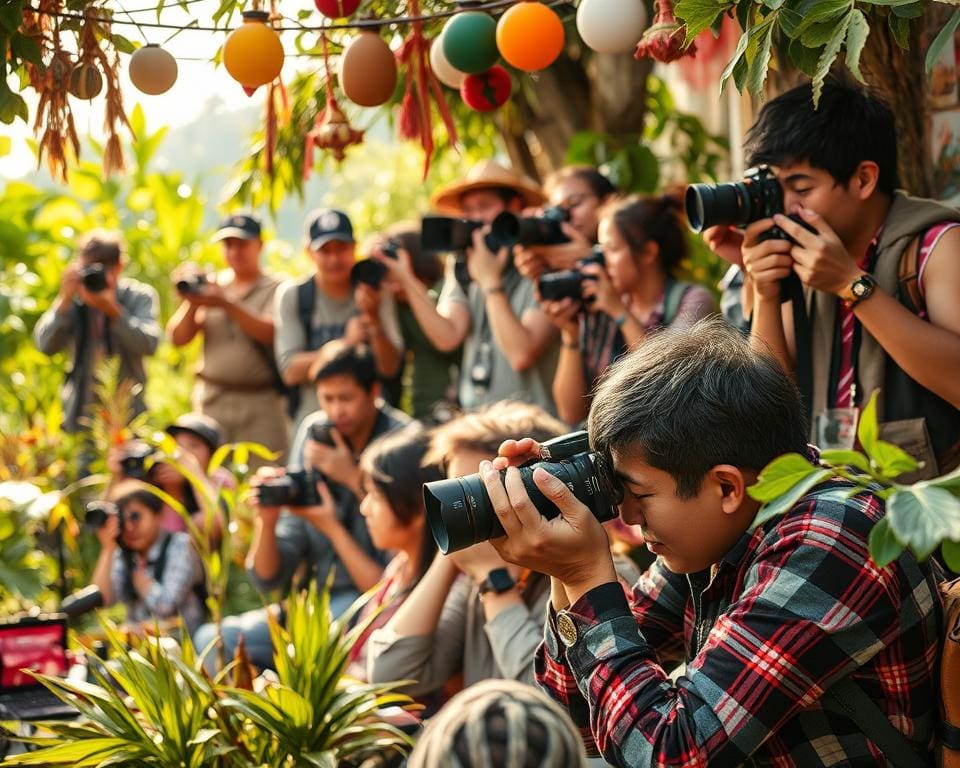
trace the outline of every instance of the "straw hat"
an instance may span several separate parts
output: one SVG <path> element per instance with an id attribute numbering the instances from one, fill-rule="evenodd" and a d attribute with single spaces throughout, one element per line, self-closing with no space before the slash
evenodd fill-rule
<path id="1" fill-rule="evenodd" d="M 472 167 L 463 179 L 447 184 L 435 192 L 431 199 L 432 206 L 442 214 L 454 216 L 462 215 L 461 197 L 468 192 L 482 189 L 501 188 L 516 191 L 522 198 L 524 207 L 538 207 L 546 201 L 545 196 L 538 185 L 527 177 L 506 168 L 491 160 L 485 160 Z"/>

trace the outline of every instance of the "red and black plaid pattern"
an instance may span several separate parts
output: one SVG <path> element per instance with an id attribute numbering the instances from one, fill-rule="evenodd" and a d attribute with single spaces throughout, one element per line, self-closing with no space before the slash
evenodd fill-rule
<path id="1" fill-rule="evenodd" d="M 834 482 L 807 496 L 787 514 L 742 537 L 726 557 L 708 573 L 679 575 L 656 562 L 635 586 L 629 602 L 617 584 L 603 585 L 584 596 L 568 611 L 577 628 L 577 641 L 569 648 L 562 644 L 552 612 L 537 657 L 537 682 L 567 709 L 590 742 L 595 742 L 607 761 L 618 766 L 732 766 L 744 763 L 787 767 L 887 765 L 883 756 L 849 720 L 821 707 L 821 698 L 834 682 L 850 674 L 920 751 L 932 749 L 938 685 L 936 664 L 941 609 L 923 567 L 907 553 L 881 570 L 868 558 L 868 533 L 883 513 L 882 501 L 868 493 L 849 498 L 850 486 Z M 673 683 L 665 670 L 685 659 L 686 672 Z"/>

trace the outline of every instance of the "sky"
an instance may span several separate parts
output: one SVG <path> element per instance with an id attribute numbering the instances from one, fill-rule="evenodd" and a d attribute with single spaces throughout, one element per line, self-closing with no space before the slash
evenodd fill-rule
<path id="1" fill-rule="evenodd" d="M 131 40 L 162 44 L 178 61 L 178 80 L 166 94 L 155 96 L 144 95 L 132 85 L 127 74 L 128 55 L 121 58 L 121 85 L 128 114 L 136 103 L 142 104 L 149 126 L 169 125 L 174 128 L 196 119 L 198 109 L 216 95 L 222 97 L 226 110 L 248 108 L 251 103 L 262 104 L 263 94 L 259 90 L 251 100 L 221 66 L 217 67 L 210 61 L 226 34 L 186 29 L 164 45 L 164 40 L 176 30 L 144 28 L 142 36 L 134 25 L 118 25 L 114 31 Z M 36 158 L 24 140 L 33 136 L 32 125 L 37 103 L 35 92 L 29 90 L 23 94 L 30 108 L 30 125 L 17 120 L 10 126 L 0 124 L 0 132 L 13 139 L 11 154 L 0 158 L 0 180 L 18 178 L 36 168 Z M 212 16 L 220 3 L 215 0 L 191 0 L 187 13 L 176 5 L 176 0 L 168 0 L 160 21 L 165 24 L 186 24 L 195 17 L 201 26 L 213 27 Z M 81 143 L 86 135 L 102 136 L 104 100 L 102 96 L 90 102 L 69 97 Z M 142 10 L 151 3 L 146 0 L 125 0 L 124 4 L 138 22 L 157 22 L 155 9 Z M 315 68 L 319 63 L 316 59 L 287 55 L 282 76 L 287 79 L 297 70 Z M 309 0 L 284 0 L 281 11 L 294 17 L 299 8 L 315 8 Z M 284 33 L 283 38 L 288 55 L 294 51 L 293 33 Z M 314 9 L 314 15 L 304 23 L 314 26 L 323 18 Z M 238 14 L 231 23 L 232 28 L 240 24 Z M 129 18 L 118 12 L 117 21 L 125 21 Z M 120 8 L 116 2 L 110 2 L 109 7 Z M 311 45 L 313 40 L 309 37 L 304 41 Z"/>

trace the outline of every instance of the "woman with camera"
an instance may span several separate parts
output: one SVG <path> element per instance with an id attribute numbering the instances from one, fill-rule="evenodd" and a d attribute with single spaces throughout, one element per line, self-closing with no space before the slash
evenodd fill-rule
<path id="1" fill-rule="evenodd" d="M 562 349 L 553 384 L 553 394 L 560 417 L 575 425 L 585 418 L 589 410 L 591 387 L 607 366 L 658 328 L 684 329 L 716 311 L 714 299 L 705 287 L 675 280 L 674 273 L 687 254 L 687 235 L 679 216 L 680 206 L 677 200 L 667 195 L 659 197 L 633 196 L 614 200 L 601 210 L 598 231 L 605 264 L 593 263 L 582 265 L 581 297 L 542 302 L 542 308 L 561 331 Z"/>
<path id="2" fill-rule="evenodd" d="M 127 621 L 132 623 L 173 619 L 181 615 L 185 630 L 191 632 L 202 623 L 205 615 L 205 580 L 203 566 L 188 533 L 164 531 L 162 520 L 163 502 L 138 482 L 128 479 L 113 487 L 101 523 L 95 532 L 101 548 L 91 580 L 100 591 L 105 606 L 122 603 L 127 607 Z"/>

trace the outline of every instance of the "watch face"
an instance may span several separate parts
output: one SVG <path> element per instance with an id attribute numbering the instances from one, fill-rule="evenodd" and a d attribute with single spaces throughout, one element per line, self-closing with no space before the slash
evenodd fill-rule
<path id="1" fill-rule="evenodd" d="M 488 575 L 488 580 L 493 591 L 498 593 L 503 592 L 511 588 L 516 584 L 507 569 L 499 568 L 492 571 Z"/>
<path id="2" fill-rule="evenodd" d="M 862 282 L 858 281 L 853 284 L 852 289 L 853 294 L 859 297 L 863 296 L 866 291 L 866 285 Z"/>

